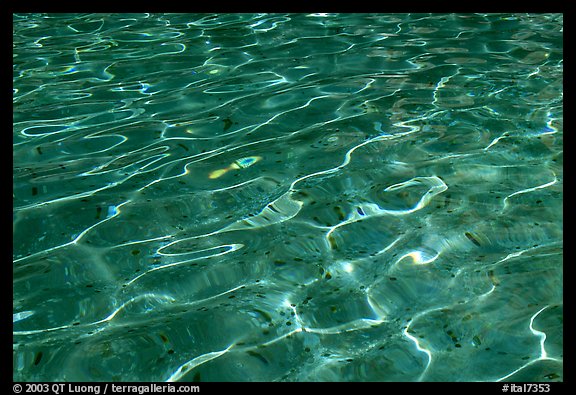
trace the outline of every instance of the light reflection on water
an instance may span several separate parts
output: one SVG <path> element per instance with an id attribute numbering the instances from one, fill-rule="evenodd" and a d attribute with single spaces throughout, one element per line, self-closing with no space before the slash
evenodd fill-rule
<path id="1" fill-rule="evenodd" d="M 559 14 L 417 14 L 112 14 L 14 14 L 13 187 L 14 381 L 562 381 L 563 75 L 563 17 Z"/>

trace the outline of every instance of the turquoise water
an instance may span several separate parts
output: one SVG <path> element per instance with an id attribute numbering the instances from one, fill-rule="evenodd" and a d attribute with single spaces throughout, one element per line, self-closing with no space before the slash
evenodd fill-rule
<path id="1" fill-rule="evenodd" d="M 563 35 L 562 14 L 18 14 L 13 16 L 13 379 L 23 381 L 563 381 Z"/>

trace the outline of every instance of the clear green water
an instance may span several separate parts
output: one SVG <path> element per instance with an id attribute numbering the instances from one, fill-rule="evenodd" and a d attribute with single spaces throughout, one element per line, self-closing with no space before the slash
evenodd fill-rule
<path id="1" fill-rule="evenodd" d="M 30 14 L 13 16 L 13 340 L 13 380 L 22 381 L 562 381 L 563 377 L 563 214 L 563 16 L 559 14 L 380 15 L 358 14 L 167 14 Z"/>

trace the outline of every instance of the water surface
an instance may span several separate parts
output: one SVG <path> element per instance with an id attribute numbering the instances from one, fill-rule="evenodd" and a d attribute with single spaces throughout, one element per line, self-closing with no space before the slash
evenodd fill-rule
<path id="1" fill-rule="evenodd" d="M 13 379 L 19 381 L 559 381 L 563 379 L 562 197 L 563 193 L 563 15 L 553 14 L 21 14 L 13 16 Z"/>

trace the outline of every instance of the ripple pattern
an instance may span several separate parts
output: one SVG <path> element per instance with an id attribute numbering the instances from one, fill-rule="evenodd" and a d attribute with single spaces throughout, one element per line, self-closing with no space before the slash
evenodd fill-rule
<path id="1" fill-rule="evenodd" d="M 13 380 L 21 381 L 563 381 L 563 91 L 563 16 L 559 14 L 14 14 L 13 19 Z"/>

